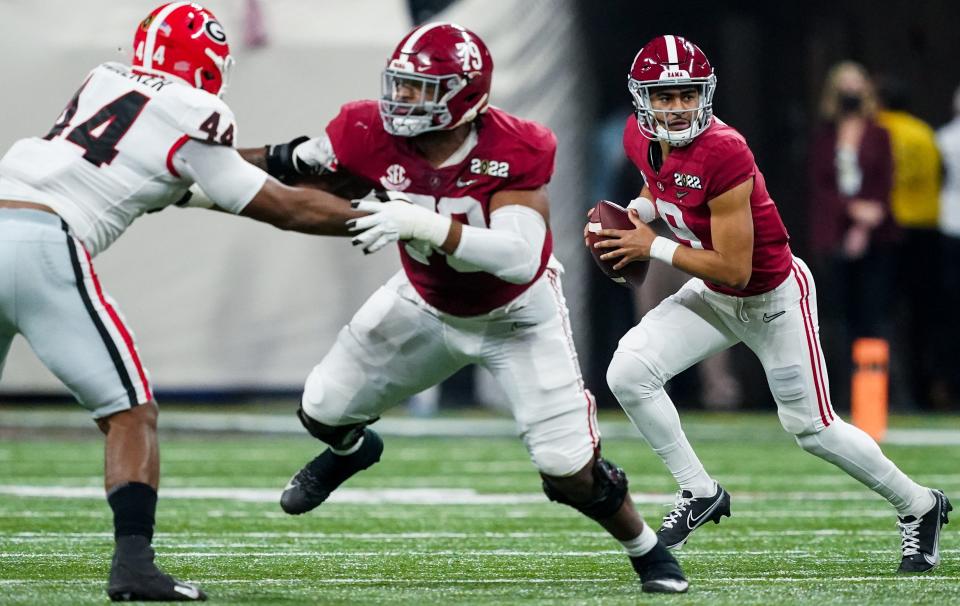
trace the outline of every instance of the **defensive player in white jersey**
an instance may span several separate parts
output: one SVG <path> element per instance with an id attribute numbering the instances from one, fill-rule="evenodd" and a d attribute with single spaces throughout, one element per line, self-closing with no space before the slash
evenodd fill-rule
<path id="1" fill-rule="evenodd" d="M 622 543 L 645 591 L 684 592 L 688 584 L 675 560 L 635 511 L 623 471 L 601 456 L 594 401 L 583 385 L 561 289 L 559 264 L 553 257 L 546 186 L 552 174 L 556 140 L 548 129 L 488 105 L 494 63 L 483 41 L 473 33 L 451 23 L 430 23 L 414 29 L 399 42 L 384 71 L 382 100 L 349 102 L 326 127 L 326 135 L 291 148 L 289 144 L 247 156 L 271 166 L 278 175 L 296 173 L 296 167 L 317 167 L 334 174 L 346 173 L 375 184 L 409 201 L 361 201 L 358 208 L 374 214 L 357 220 L 355 243 L 369 253 L 398 240 L 403 270 L 370 297 L 339 335 L 332 349 L 308 376 L 298 416 L 310 434 L 330 446 L 295 475 L 281 496 L 283 510 L 298 515 L 319 506 L 345 479 L 379 461 L 384 444 L 370 425 L 387 409 L 473 362 L 487 367 L 503 388 L 523 440 L 549 498 L 572 507 L 596 521 Z"/>
<path id="2" fill-rule="evenodd" d="M 669 547 L 681 547 L 693 530 L 710 520 L 717 522 L 730 511 L 730 495 L 708 475 L 683 433 L 676 409 L 663 387 L 667 380 L 712 354 L 742 341 L 756 353 L 764 367 L 781 423 L 803 449 L 833 463 L 888 500 L 898 511 L 902 542 L 901 572 L 923 572 L 939 563 L 938 535 L 952 506 L 941 491 L 919 486 L 887 459 L 869 435 L 840 419 L 831 406 L 825 365 L 819 343 L 815 284 L 805 262 L 791 254 L 787 233 L 746 142 L 739 133 L 711 115 L 716 78 L 704 53 L 687 39 L 668 35 L 653 39 L 636 55 L 628 79 L 637 114 L 628 118 L 624 133 L 625 150 L 646 181 L 640 197 L 630 203 L 633 230 L 601 230 L 609 239 L 596 245 L 609 251 L 600 258 L 617 261 L 616 269 L 634 260 L 657 259 L 696 276 L 650 312 L 622 338 L 608 370 L 608 382 L 623 408 L 680 484 L 676 508 L 665 518 L 659 534 Z M 680 242 L 659 236 L 645 223 L 660 215 Z"/>
<path id="3" fill-rule="evenodd" d="M 0 162 L 0 368 L 15 334 L 23 334 L 39 358 L 90 412 L 106 437 L 105 486 L 114 517 L 116 542 L 107 592 L 113 600 L 203 600 L 206 596 L 196 587 L 172 579 L 154 565 L 151 545 L 159 475 L 157 412 L 148 376 L 124 319 L 98 280 L 90 259 L 108 247 L 139 215 L 187 199 L 190 186 L 196 182 L 219 208 L 288 229 L 314 233 L 347 235 L 345 220 L 362 215 L 350 209 L 349 202 L 319 191 L 289 188 L 243 160 L 233 146 L 237 131 L 233 115 L 222 99 L 232 61 L 223 28 L 211 13 L 194 3 L 172 2 L 153 10 L 136 30 L 132 66 L 108 62 L 93 69 L 47 135 L 17 141 Z"/>

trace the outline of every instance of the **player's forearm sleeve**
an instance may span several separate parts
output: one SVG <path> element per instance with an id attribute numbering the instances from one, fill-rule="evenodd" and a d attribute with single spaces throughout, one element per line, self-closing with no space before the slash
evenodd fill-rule
<path id="1" fill-rule="evenodd" d="M 535 277 L 539 267 L 547 229 L 543 216 L 533 208 L 517 205 L 507 205 L 491 213 L 489 229 L 463 225 L 460 242 L 453 256 L 511 283 L 522 284 L 529 282 Z"/>
<path id="2" fill-rule="evenodd" d="M 179 149 L 173 159 L 174 166 L 180 175 L 193 180 L 217 206 L 236 214 L 240 213 L 260 190 L 268 177 L 266 172 L 246 162 L 234 148 L 212 145 L 190 140 Z"/>

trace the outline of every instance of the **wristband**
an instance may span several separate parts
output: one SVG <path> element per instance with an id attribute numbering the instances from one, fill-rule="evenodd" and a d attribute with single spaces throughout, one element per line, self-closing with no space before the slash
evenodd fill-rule
<path id="1" fill-rule="evenodd" d="M 422 220 L 413 228 L 412 238 L 424 241 L 439 249 L 445 242 L 450 230 L 452 219 L 427 211 Z"/>
<path id="2" fill-rule="evenodd" d="M 672 266 L 674 253 L 679 246 L 679 243 L 667 238 L 657 235 L 651 243 L 649 255 L 651 259 L 656 259 Z"/>

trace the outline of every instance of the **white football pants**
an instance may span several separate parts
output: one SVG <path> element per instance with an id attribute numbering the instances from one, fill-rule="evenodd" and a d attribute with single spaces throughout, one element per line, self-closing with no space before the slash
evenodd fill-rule
<path id="1" fill-rule="evenodd" d="M 595 403 L 584 387 L 559 280 L 559 267 L 550 266 L 530 289 L 507 305 L 480 316 L 458 317 L 440 312 L 422 300 L 402 271 L 376 291 L 340 332 L 333 347 L 308 376 L 302 402 L 303 410 L 312 418 L 324 424 L 335 426 L 370 420 L 410 396 L 436 384 L 468 364 L 475 363 L 487 368 L 502 388 L 534 465 L 547 476 L 566 477 L 582 469 L 593 457 L 599 443 Z"/>
<path id="2" fill-rule="evenodd" d="M 0 209 L 0 371 L 14 335 L 21 333 L 42 363 L 61 380 L 81 404 L 93 413 L 94 418 L 101 418 L 150 401 L 152 397 L 148 375 L 141 362 L 133 336 L 115 303 L 103 289 L 93 267 L 89 254 L 57 215 L 41 211 L 24 209 Z"/>
<path id="3" fill-rule="evenodd" d="M 666 381 L 696 363 L 741 341 L 760 358 L 784 429 L 794 435 L 800 447 L 836 465 L 892 503 L 902 515 L 924 513 L 932 504 L 931 492 L 912 481 L 883 455 L 875 441 L 862 431 L 840 419 L 831 406 L 827 374 L 820 345 L 815 283 L 804 261 L 795 258 L 790 276 L 773 291 L 750 297 L 729 296 L 709 290 L 701 279 L 692 279 L 648 314 L 622 338 L 608 370 L 607 381 L 623 408 L 683 488 L 693 491 L 695 496 L 713 495 L 713 482 L 682 432 L 677 410 L 664 389 Z"/>

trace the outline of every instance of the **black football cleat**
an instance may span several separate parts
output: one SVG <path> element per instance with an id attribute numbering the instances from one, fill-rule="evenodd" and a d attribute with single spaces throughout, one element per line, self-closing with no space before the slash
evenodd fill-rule
<path id="1" fill-rule="evenodd" d="M 664 519 L 657 535 L 668 549 L 674 549 L 682 547 L 694 530 L 710 520 L 718 524 L 723 516 L 730 516 L 730 494 L 718 484 L 716 493 L 710 497 L 693 497 L 691 492 L 687 490 L 678 491 L 675 507 Z"/>
<path id="2" fill-rule="evenodd" d="M 938 565 L 940 560 L 939 545 L 939 537 L 942 526 L 948 523 L 948 513 L 953 509 L 951 503 L 941 490 L 931 490 L 935 499 L 935 504 L 931 509 L 918 518 L 914 516 L 907 516 L 899 517 L 898 525 L 901 535 L 902 560 L 897 572 L 904 573 L 921 573 L 931 570 Z"/>
<path id="3" fill-rule="evenodd" d="M 356 452 L 344 456 L 336 455 L 328 449 L 308 463 L 292 477 L 281 496 L 280 503 L 283 510 L 288 514 L 297 515 L 308 512 L 323 503 L 336 488 L 349 478 L 379 461 L 384 448 L 382 440 L 377 433 L 365 427 L 362 445 Z"/>
<path id="4" fill-rule="evenodd" d="M 193 585 L 179 581 L 161 571 L 154 563 L 154 551 L 146 537 L 138 535 L 118 537 L 107 588 L 108 595 L 112 601 L 206 601 L 207 597 L 200 589 Z"/>
<path id="5" fill-rule="evenodd" d="M 658 541 L 657 545 L 645 555 L 636 557 L 630 557 L 631 564 L 641 579 L 643 592 L 654 593 L 684 593 L 688 590 L 689 584 L 682 571 L 677 561 L 662 542 Z"/>

